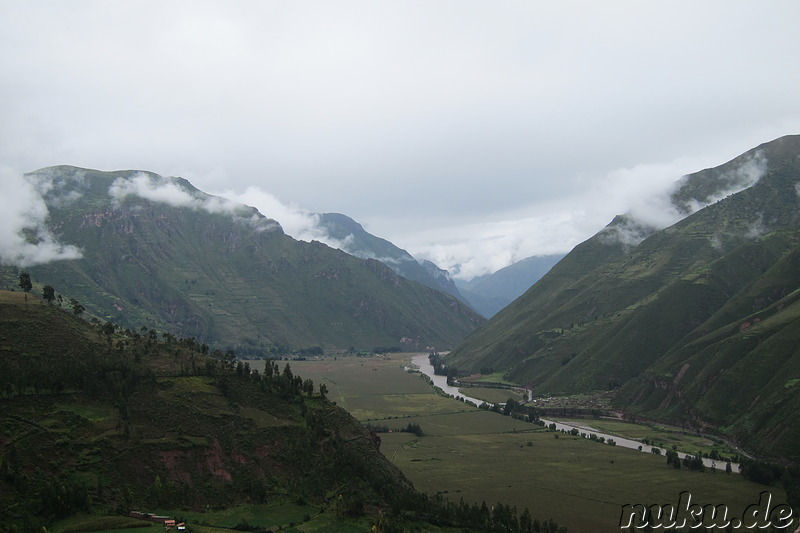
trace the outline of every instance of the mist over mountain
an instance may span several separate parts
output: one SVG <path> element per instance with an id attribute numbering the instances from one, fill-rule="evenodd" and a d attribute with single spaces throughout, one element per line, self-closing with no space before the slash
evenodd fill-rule
<path id="1" fill-rule="evenodd" d="M 763 454 L 798 458 L 796 443 L 800 433 L 800 259 L 800 136 L 787 136 L 759 146 L 725 164 L 683 177 L 664 202 L 662 211 L 635 211 L 619 216 L 593 237 L 577 246 L 524 294 L 468 337 L 446 360 L 449 366 L 474 372 L 484 366 L 507 370 L 508 378 L 533 385 L 535 393 L 555 394 L 614 389 L 617 406 L 631 416 L 647 416 L 695 428 L 711 427 Z"/>
<path id="2" fill-rule="evenodd" d="M 562 255 L 529 256 L 493 273 L 477 277 L 467 281 L 459 280 L 455 283 L 472 307 L 488 319 L 520 296 L 545 274 L 564 256 Z"/>
<path id="3" fill-rule="evenodd" d="M 380 346 L 419 350 L 430 346 L 453 347 L 484 319 L 454 297 L 406 279 L 375 259 L 360 259 L 320 243 L 297 241 L 286 235 L 279 224 L 253 208 L 199 191 L 186 180 L 137 171 L 104 172 L 63 166 L 40 170 L 27 177 L 41 192 L 50 214 L 46 226 L 59 243 L 72 247 L 81 256 L 27 267 L 33 279 L 52 286 L 60 293 L 77 298 L 95 315 L 129 327 L 151 327 L 238 349 L 241 354 L 321 347 L 325 349 L 370 349 Z M 15 270 L 5 268 L 6 283 L 13 288 Z"/>
<path id="4" fill-rule="evenodd" d="M 333 239 L 339 249 L 363 259 L 375 259 L 385 264 L 398 274 L 410 280 L 416 281 L 434 289 L 446 292 L 468 303 L 461 295 L 456 285 L 445 270 L 441 269 L 429 261 L 419 262 L 410 254 L 387 240 L 373 235 L 364 230 L 360 224 L 345 215 L 337 213 L 324 213 L 319 215 L 319 227 L 325 230 L 326 236 Z"/>

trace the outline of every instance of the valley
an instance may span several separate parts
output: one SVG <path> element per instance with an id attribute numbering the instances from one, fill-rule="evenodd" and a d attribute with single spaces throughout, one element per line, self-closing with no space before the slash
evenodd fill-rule
<path id="1" fill-rule="evenodd" d="M 778 501 L 785 501 L 785 494 L 780 490 L 750 482 L 738 475 L 726 474 L 722 462 L 716 469 L 697 472 L 667 466 L 665 457 L 601 443 L 473 407 L 466 403 L 437 393 L 420 373 L 407 371 L 413 360 L 427 355 L 394 354 L 374 357 L 326 357 L 318 360 L 290 361 L 293 371 L 326 384 L 330 391 L 329 397 L 348 410 L 360 423 L 392 432 L 381 432 L 381 450 L 412 482 L 417 489 L 455 501 L 501 503 L 529 509 L 531 516 L 543 521 L 551 519 L 573 531 L 619 531 L 620 508 L 627 503 L 648 503 L 676 501 L 681 492 L 690 491 L 696 501 L 717 504 L 723 501 L 735 515 L 757 501 L 761 491 L 770 490 Z M 648 439 L 684 450 L 714 449 L 714 441 L 641 425 L 617 423 L 611 426 L 615 432 Z M 422 432 L 421 436 L 403 431 L 411 423 L 418 425 Z"/>
<path id="2" fill-rule="evenodd" d="M 204 193 L 185 180 L 142 171 L 106 172 L 63 165 L 28 174 L 49 214 L 46 235 L 55 235 L 76 254 L 58 261 L 0 267 L 0 401 L 3 432 L 0 436 L 0 509 L 13 523 L 10 533 L 37 533 L 55 520 L 86 512 L 120 515 L 142 504 L 229 528 L 234 514 L 290 530 L 387 527 L 518 529 L 616 531 L 624 506 L 676 502 L 686 493 L 703 505 L 723 504 L 737 517 L 768 492 L 779 505 L 799 505 L 798 442 L 800 427 L 800 135 L 768 142 L 722 165 L 682 177 L 666 200 L 676 223 L 660 228 L 625 212 L 567 254 L 523 264 L 469 286 L 478 300 L 468 303 L 448 273 L 371 234 L 349 217 L 329 212 L 318 219 L 347 250 L 290 238 L 276 221 L 248 206 Z M 525 291 L 531 272 L 542 277 Z M 479 313 L 475 301 L 496 305 Z"/>

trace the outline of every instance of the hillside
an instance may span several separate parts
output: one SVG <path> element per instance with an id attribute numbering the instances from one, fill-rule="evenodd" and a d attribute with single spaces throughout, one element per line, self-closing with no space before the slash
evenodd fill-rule
<path id="1" fill-rule="evenodd" d="M 620 216 L 592 238 L 576 247 L 531 289 L 469 337 L 446 360 L 451 367 L 476 370 L 483 366 L 507 369 L 510 379 L 533 384 L 537 393 L 556 394 L 616 389 L 616 405 L 630 415 L 647 416 L 693 427 L 712 427 L 758 453 L 799 460 L 796 442 L 800 435 L 800 386 L 800 364 L 798 310 L 800 239 L 800 136 L 788 136 L 763 145 L 719 167 L 684 177 L 671 197 L 675 211 L 687 216 L 673 225 L 658 231 L 628 215 Z M 753 185 L 754 166 L 760 169 Z M 725 197 L 725 191 L 744 188 Z"/>
<path id="2" fill-rule="evenodd" d="M 299 242 L 284 234 L 279 224 L 251 208 L 202 193 L 185 180 L 136 171 L 103 172 L 71 167 L 52 167 L 29 175 L 43 193 L 50 213 L 49 226 L 61 243 L 74 245 L 82 250 L 83 258 L 27 268 L 33 278 L 79 300 L 92 314 L 132 328 L 143 325 L 236 350 L 241 356 L 315 348 L 347 350 L 387 347 L 402 349 L 447 348 L 455 345 L 484 320 L 455 298 L 403 278 L 375 259 L 363 260 L 316 242 Z M 17 271 L 5 268 L 4 280 L 8 288 L 14 287 Z"/>
<path id="3" fill-rule="evenodd" d="M 327 401 L 313 384 L 272 363 L 262 375 L 252 374 L 240 363 L 234 368 L 232 361 L 203 355 L 194 341 L 149 332 L 137 333 L 100 324 L 93 326 L 54 304 L 46 304 L 30 295 L 0 291 L 0 382 L 3 430 L 0 434 L 0 521 L 6 529 L 15 524 L 25 531 L 77 512 L 157 508 L 188 509 L 217 508 L 246 502 L 291 501 L 301 498 L 318 507 L 341 495 L 342 516 L 363 514 L 369 506 L 385 509 L 413 501 L 416 494 L 400 472 L 384 458 L 371 434 L 340 408 Z"/>

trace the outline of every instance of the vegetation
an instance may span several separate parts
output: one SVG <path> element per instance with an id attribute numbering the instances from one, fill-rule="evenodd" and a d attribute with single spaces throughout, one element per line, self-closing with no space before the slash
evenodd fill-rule
<path id="1" fill-rule="evenodd" d="M 466 527 L 450 504 L 416 493 L 402 474 L 381 455 L 373 435 L 322 394 L 326 388 L 296 374 L 290 365 L 268 360 L 261 369 L 250 368 L 249 362 L 237 361 L 231 352 L 212 351 L 195 340 L 143 328 L 138 331 L 123 329 L 110 322 L 85 321 L 76 314 L 23 293 L 0 291 L 0 405 L 3 411 L 0 456 L 0 532 L 35 532 L 73 515 L 90 513 L 97 517 L 127 514 L 130 509 L 172 510 L 173 514 L 197 510 L 303 501 L 339 521 L 379 523 L 388 531 L 409 520 Z M 491 515 L 489 525 L 502 519 Z M 105 527 L 122 527 L 116 522 Z"/>
<path id="2" fill-rule="evenodd" d="M 762 146 L 718 168 L 685 177 L 674 197 L 676 210 L 710 198 L 753 169 L 754 161 L 766 161 L 766 174 L 754 185 L 700 210 L 661 232 L 641 225 L 629 216 L 619 216 L 600 233 L 576 247 L 530 290 L 490 320 L 441 361 L 452 372 L 456 367 L 463 376 L 487 367 L 508 369 L 505 378 L 520 383 L 535 383 L 535 394 L 558 396 L 603 390 L 612 392 L 612 406 L 629 416 L 655 419 L 692 430 L 713 431 L 760 457 L 800 462 L 800 387 L 791 386 L 800 375 L 800 198 L 796 190 L 800 136 L 788 136 Z"/>
<path id="3" fill-rule="evenodd" d="M 403 353 L 371 358 L 343 357 L 293 363 L 293 368 L 309 378 L 331 384 L 332 397 L 365 425 L 389 427 L 393 432 L 380 434 L 382 453 L 396 464 L 418 489 L 452 502 L 492 506 L 495 501 L 522 510 L 527 508 L 532 517 L 541 523 L 551 518 L 571 531 L 617 532 L 621 505 L 632 502 L 653 503 L 677 500 L 679 493 L 688 489 L 701 502 L 726 502 L 737 512 L 758 501 L 760 492 L 770 489 L 776 502 L 787 499 L 780 483 L 770 487 L 750 482 L 741 475 L 725 475 L 722 461 L 717 471 L 709 469 L 702 473 L 683 468 L 678 470 L 666 465 L 666 457 L 642 453 L 571 433 L 554 432 L 524 417 L 521 409 L 503 417 L 504 407 L 482 410 L 436 393 L 418 373 L 405 371 L 409 357 Z M 423 437 L 400 431 L 410 423 L 418 424 L 424 431 Z"/>
<path id="4" fill-rule="evenodd" d="M 380 261 L 360 259 L 317 242 L 302 242 L 285 235 L 278 224 L 245 205 L 225 205 L 219 210 L 199 208 L 207 202 L 225 204 L 221 199 L 209 197 L 184 180 L 147 174 L 157 183 L 170 183 L 194 200 L 193 204 L 181 207 L 130 196 L 116 202 L 108 193 L 115 180 L 133 177 L 137 171 L 103 172 L 64 166 L 41 170 L 34 178 L 52 180 L 53 186 L 46 195 L 50 223 L 57 231 L 60 241 L 82 249 L 83 258 L 30 267 L 26 272 L 43 285 L 49 285 L 79 301 L 87 313 L 134 330 L 143 326 L 182 337 L 193 337 L 216 348 L 233 350 L 241 357 L 274 357 L 317 346 L 328 352 L 369 349 L 384 346 L 418 351 L 428 346 L 453 347 L 484 320 L 452 296 L 401 277 Z M 0 270 L 0 287 L 16 288 L 20 282 L 18 270 L 2 266 Z"/>

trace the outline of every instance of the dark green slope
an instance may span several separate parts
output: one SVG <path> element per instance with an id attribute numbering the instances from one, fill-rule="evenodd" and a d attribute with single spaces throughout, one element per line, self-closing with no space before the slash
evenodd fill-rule
<path id="1" fill-rule="evenodd" d="M 47 196 L 51 225 L 61 242 L 81 247 L 84 258 L 29 268 L 33 278 L 81 301 L 92 313 L 124 325 L 154 327 L 236 348 L 239 353 L 315 347 L 370 349 L 376 346 L 395 346 L 410 349 L 454 346 L 483 320 L 453 297 L 406 280 L 376 260 L 362 260 L 316 242 L 299 242 L 284 234 L 279 225 L 249 207 L 224 203 L 195 189 L 187 181 L 149 174 L 148 191 L 160 191 L 161 202 L 131 194 L 115 201 L 108 193 L 142 172 L 103 172 L 57 166 L 35 173 L 33 177 L 53 185 Z"/>
<path id="2" fill-rule="evenodd" d="M 476 331 L 447 358 L 449 365 L 476 370 L 483 366 L 508 369 L 509 377 L 548 393 L 568 393 L 620 387 L 617 405 L 626 410 L 695 425 L 711 424 L 743 439 L 748 429 L 759 435 L 773 435 L 768 448 L 780 456 L 795 434 L 773 428 L 780 411 L 797 407 L 798 388 L 782 386 L 799 375 L 796 349 L 791 346 L 795 305 L 787 299 L 800 288 L 796 261 L 800 220 L 800 159 L 800 136 L 791 136 L 768 143 L 716 169 L 711 169 L 686 177 L 673 198 L 701 200 L 714 196 L 710 191 L 736 180 L 755 159 L 766 165 L 766 172 L 755 185 L 710 205 L 661 231 L 638 227 L 627 217 L 617 217 L 607 228 L 572 251 L 524 295 Z M 739 326 L 769 311 L 769 338 L 745 334 L 746 342 L 739 338 Z M 612 238 L 634 226 L 644 239 L 637 245 Z M 754 414 L 744 418 L 725 406 L 726 398 L 739 394 L 738 407 Z M 781 351 L 780 357 L 763 357 L 765 345 Z M 756 328 L 765 328 L 767 321 L 760 320 Z M 667 385 L 682 376 L 672 388 Z"/>
<path id="3" fill-rule="evenodd" d="M 293 501 L 301 498 L 313 506 L 326 507 L 341 494 L 343 509 L 329 509 L 355 515 L 419 501 L 408 481 L 380 452 L 373 436 L 351 416 L 319 395 L 302 391 L 297 378 L 284 370 L 255 375 L 200 354 L 195 343 L 173 337 L 163 341 L 128 331 L 102 331 L 68 312 L 17 292 L 0 291 L 0 529 L 4 531 L 38 531 L 51 521 L 77 512 L 126 513 L 130 510 L 221 508 L 249 503 Z"/>

